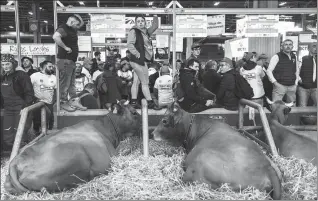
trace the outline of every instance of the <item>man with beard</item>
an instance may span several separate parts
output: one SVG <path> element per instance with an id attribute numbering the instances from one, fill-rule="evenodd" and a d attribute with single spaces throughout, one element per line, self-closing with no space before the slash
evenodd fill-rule
<path id="1" fill-rule="evenodd" d="M 48 110 L 47 116 L 48 130 L 52 130 L 54 122 L 53 107 L 55 100 L 54 96 L 56 91 L 56 77 L 54 74 L 54 67 L 53 62 L 45 60 L 47 61 L 43 61 L 40 65 L 40 72 L 35 73 L 30 76 L 36 98 L 38 102 L 44 102 L 46 106 L 47 112 Z M 41 109 L 38 109 L 33 112 L 33 128 L 37 136 L 40 133 L 41 123 Z"/>
<path id="2" fill-rule="evenodd" d="M 34 73 L 39 72 L 35 69 L 34 69 L 32 65 L 33 65 L 33 59 L 32 59 L 29 57 L 23 57 L 21 60 L 22 66 L 26 73 L 30 76 Z"/>

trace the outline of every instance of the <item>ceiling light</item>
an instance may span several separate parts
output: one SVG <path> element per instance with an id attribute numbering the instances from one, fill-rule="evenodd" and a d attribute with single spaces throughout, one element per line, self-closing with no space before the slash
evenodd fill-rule
<path id="1" fill-rule="evenodd" d="M 315 16 L 317 14 L 313 13 L 308 16 Z"/>
<path id="2" fill-rule="evenodd" d="M 85 5 L 83 1 L 79 1 L 80 6 L 81 5 Z"/>
<path id="3" fill-rule="evenodd" d="M 154 2 L 153 1 L 149 1 L 148 4 L 150 6 L 152 6 Z"/>
<path id="4" fill-rule="evenodd" d="M 40 7 L 38 8 L 41 10 L 44 8 Z"/>
<path id="5" fill-rule="evenodd" d="M 33 15 L 33 13 L 31 12 L 27 12 L 31 15 Z"/>
<path id="6" fill-rule="evenodd" d="M 45 20 L 42 22 L 47 23 L 49 22 Z"/>
<path id="7" fill-rule="evenodd" d="M 216 2 L 215 1 L 214 6 L 218 6 L 220 3 L 221 2 Z"/>
<path id="8" fill-rule="evenodd" d="M 278 5 L 281 6 L 282 6 L 286 4 L 288 2 L 282 2 Z"/>
<path id="9" fill-rule="evenodd" d="M 13 26 L 9 26 L 9 28 L 15 28 Z"/>

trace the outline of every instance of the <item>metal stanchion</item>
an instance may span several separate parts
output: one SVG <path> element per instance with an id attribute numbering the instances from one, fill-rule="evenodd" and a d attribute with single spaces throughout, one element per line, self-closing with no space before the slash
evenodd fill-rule
<path id="1" fill-rule="evenodd" d="M 149 141 L 148 124 L 148 106 L 147 101 L 146 99 L 142 99 L 142 124 L 143 142 L 143 152 L 145 157 L 148 157 L 149 155 Z"/>
<path id="2" fill-rule="evenodd" d="M 43 106 L 41 109 L 41 131 L 42 131 L 41 133 L 45 135 L 47 134 L 47 126 L 46 115 L 47 117 L 46 110 L 46 106 Z"/>

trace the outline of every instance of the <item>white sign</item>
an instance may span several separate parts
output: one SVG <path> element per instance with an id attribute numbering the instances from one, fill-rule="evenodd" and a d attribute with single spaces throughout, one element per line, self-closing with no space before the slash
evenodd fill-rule
<path id="1" fill-rule="evenodd" d="M 156 38 L 156 47 L 158 48 L 162 48 L 169 47 L 169 35 L 158 35 L 157 33 Z"/>
<path id="2" fill-rule="evenodd" d="M 232 57 L 236 57 L 241 58 L 244 56 L 244 52 L 248 52 L 248 38 L 244 38 L 240 39 L 235 39 L 232 41 L 230 41 L 230 42 Z"/>
<path id="3" fill-rule="evenodd" d="M 217 15 L 215 16 L 208 16 L 207 21 L 208 24 L 207 29 L 207 35 L 219 35 L 225 33 L 225 15 Z"/>
<path id="4" fill-rule="evenodd" d="M 237 21 L 237 37 L 245 36 L 248 37 L 278 37 L 278 31 L 277 24 L 279 21 L 279 15 L 246 15 L 245 18 Z"/>
<path id="5" fill-rule="evenodd" d="M 178 36 L 176 38 L 176 52 L 183 52 L 183 38 Z M 172 46 L 172 41 L 173 37 L 171 35 L 170 42 L 170 51 L 173 51 Z"/>
<path id="6" fill-rule="evenodd" d="M 308 45 L 299 45 L 299 49 L 298 58 L 299 62 L 302 62 L 302 57 L 308 55 L 309 54 Z"/>
<path id="7" fill-rule="evenodd" d="M 125 38 L 126 31 L 125 28 L 125 15 L 102 14 L 91 14 L 91 36 L 94 37 L 102 37 L 121 38 Z"/>
<path id="8" fill-rule="evenodd" d="M 91 36 L 78 36 L 78 43 L 79 51 L 91 51 L 92 47 L 91 49 Z"/>
<path id="9" fill-rule="evenodd" d="M 125 17 L 125 28 L 127 29 L 131 29 L 135 24 L 135 17 Z M 148 28 L 152 26 L 153 21 L 153 17 L 145 17 L 146 21 L 146 28 Z M 162 26 L 161 25 L 161 17 L 158 17 L 158 27 Z"/>
<path id="10" fill-rule="evenodd" d="M 299 34 L 299 42 L 304 43 L 317 43 L 317 39 L 313 39 L 310 37 L 314 34 Z"/>
<path id="11" fill-rule="evenodd" d="M 285 36 L 285 40 L 288 39 L 289 39 L 293 41 L 293 47 L 292 51 L 298 51 L 298 36 Z"/>
<path id="12" fill-rule="evenodd" d="M 177 15 L 176 18 L 176 22 L 177 28 L 176 26 L 177 37 L 206 37 L 207 35 L 207 15 Z"/>
<path id="13" fill-rule="evenodd" d="M 237 37 L 241 37 L 245 35 L 246 31 L 246 23 L 247 19 L 245 18 L 241 19 L 240 19 L 236 21 L 236 35 Z"/>
<path id="14" fill-rule="evenodd" d="M 56 51 L 55 44 L 42 44 L 38 43 L 40 44 L 21 44 L 21 55 L 56 55 Z M 15 44 L 11 44 L 1 43 L 1 54 L 9 53 L 10 54 L 14 55 L 18 55 L 17 49 L 17 45 Z"/>

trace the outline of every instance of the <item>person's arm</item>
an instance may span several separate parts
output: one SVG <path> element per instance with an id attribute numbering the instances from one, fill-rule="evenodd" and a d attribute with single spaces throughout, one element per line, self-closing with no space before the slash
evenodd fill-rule
<path id="1" fill-rule="evenodd" d="M 52 37 L 56 44 L 64 49 L 68 52 L 70 53 L 71 52 L 71 48 L 67 47 L 62 40 L 62 37 L 65 37 L 67 35 L 64 29 L 63 28 L 59 28 L 53 35 L 53 37 Z"/>
<path id="2" fill-rule="evenodd" d="M 135 47 L 136 39 L 136 34 L 134 29 L 133 29 L 129 31 L 127 39 L 127 47 L 130 52 L 138 58 L 140 57 L 140 53 L 138 51 Z"/>
<path id="3" fill-rule="evenodd" d="M 277 82 L 275 78 L 274 79 L 273 70 L 274 70 L 276 66 L 279 61 L 279 59 L 278 55 L 274 55 L 271 59 L 267 70 L 267 75 L 271 83 L 273 83 Z"/>
<path id="4" fill-rule="evenodd" d="M 205 105 L 207 101 L 206 99 L 198 95 L 198 94 L 193 86 L 195 81 L 196 80 L 188 79 L 183 79 L 185 80 L 180 80 L 181 82 L 181 86 L 184 92 L 184 96 L 191 100 L 192 100 L 200 104 Z"/>
<path id="5" fill-rule="evenodd" d="M 151 35 L 157 30 L 159 26 L 159 22 L 158 17 L 157 15 L 154 15 L 153 19 L 152 26 L 147 29 L 149 35 Z"/>

